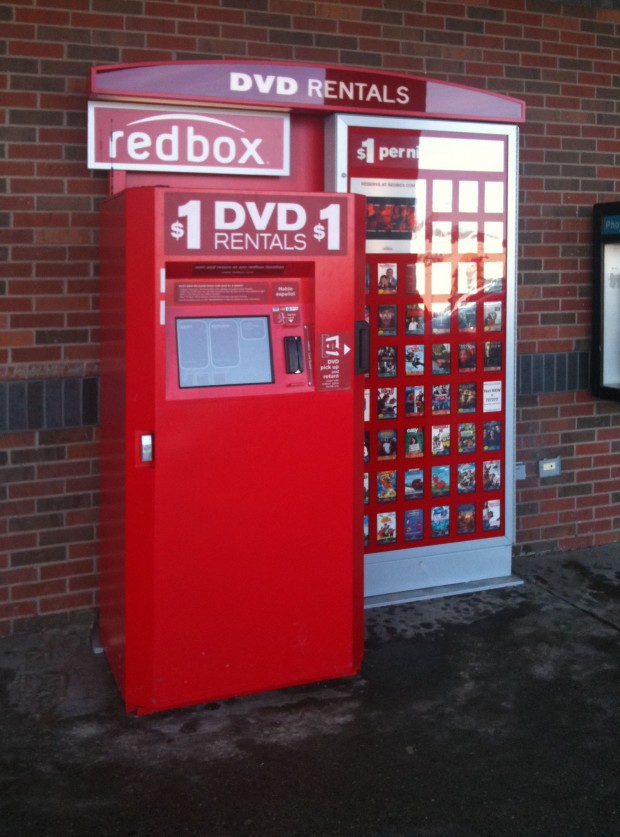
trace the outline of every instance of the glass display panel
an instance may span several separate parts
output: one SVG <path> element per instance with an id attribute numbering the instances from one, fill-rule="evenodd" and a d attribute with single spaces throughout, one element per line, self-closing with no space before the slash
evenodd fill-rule
<path id="1" fill-rule="evenodd" d="M 597 397 L 620 402 L 620 331 L 618 327 L 620 312 L 620 201 L 595 204 L 593 210 L 592 308 L 591 391 Z"/>
<path id="2" fill-rule="evenodd" d="M 192 317 L 176 319 L 177 356 L 180 388 L 193 388 L 273 383 L 274 377 L 269 318 L 265 316 L 228 316 L 224 317 Z"/>
<path id="3" fill-rule="evenodd" d="M 366 380 L 372 409 L 367 410 L 365 462 L 370 487 L 366 501 L 370 521 L 365 533 L 366 544 L 374 554 L 397 551 L 410 541 L 426 544 L 479 539 L 505 533 L 505 464 L 507 297 L 506 271 L 507 197 L 505 178 L 508 162 L 508 139 L 438 135 L 397 129 L 374 133 L 369 126 L 349 129 L 348 170 L 351 190 L 366 197 L 366 263 L 367 267 L 366 308 L 371 330 L 371 355 L 375 358 Z M 375 153 L 373 165 L 354 152 L 362 144 L 372 143 Z"/>
<path id="4" fill-rule="evenodd" d="M 602 310 L 602 384 L 607 387 L 620 388 L 620 330 L 618 326 L 620 319 L 620 243 L 606 243 L 603 248 L 603 295 L 604 303 Z"/>

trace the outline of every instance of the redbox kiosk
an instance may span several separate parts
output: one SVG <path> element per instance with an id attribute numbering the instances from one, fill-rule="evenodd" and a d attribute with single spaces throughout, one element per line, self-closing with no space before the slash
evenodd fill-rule
<path id="1" fill-rule="evenodd" d="M 519 100 L 444 82 L 371 70 L 271 62 L 182 61 L 93 68 L 89 109 L 89 167 L 108 171 L 112 196 L 103 211 L 102 515 L 101 632 L 104 646 L 129 708 L 143 712 L 354 672 L 361 660 L 363 595 L 368 606 L 519 582 L 510 574 L 514 530 L 514 358 L 517 136 L 525 110 Z"/>
<path id="2" fill-rule="evenodd" d="M 102 387 L 103 504 L 102 541 L 105 547 L 101 594 L 101 636 L 128 709 L 142 713 L 244 693 L 351 674 L 358 670 L 362 653 L 362 476 L 361 472 L 363 369 L 355 364 L 364 358 L 363 267 L 355 240 L 365 210 L 355 196 L 269 193 L 228 193 L 137 186 L 106 202 L 102 220 L 104 349 Z"/>

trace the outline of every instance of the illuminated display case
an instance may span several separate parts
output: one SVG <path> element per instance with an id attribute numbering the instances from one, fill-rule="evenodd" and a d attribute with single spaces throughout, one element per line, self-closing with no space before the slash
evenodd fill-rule
<path id="1" fill-rule="evenodd" d="M 459 585 L 505 583 L 510 571 L 514 524 L 514 322 L 516 127 L 341 115 L 333 118 L 331 126 L 335 166 L 333 183 L 366 197 L 366 315 L 371 333 L 370 364 L 365 396 L 365 569 L 367 602 L 381 604 L 403 592 Z"/>

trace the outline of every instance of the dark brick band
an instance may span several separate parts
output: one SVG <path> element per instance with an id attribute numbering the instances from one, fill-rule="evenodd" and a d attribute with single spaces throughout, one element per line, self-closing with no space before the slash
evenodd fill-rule
<path id="1" fill-rule="evenodd" d="M 99 382 L 96 377 L 0 382 L 0 433 L 58 429 L 97 425 L 99 418 Z M 580 390 L 588 390 L 590 385 L 590 357 L 588 352 L 553 353 L 519 356 L 517 360 L 517 394 L 529 395 Z"/>
<path id="2" fill-rule="evenodd" d="M 590 386 L 590 357 L 589 352 L 575 351 L 573 352 L 522 355 L 517 357 L 517 395 L 526 395 L 545 394 L 581 390 L 588 390 Z"/>
<path id="3" fill-rule="evenodd" d="M 0 433 L 46 430 L 96 425 L 99 419 L 99 382 L 97 378 L 77 378 L 0 382 Z"/>

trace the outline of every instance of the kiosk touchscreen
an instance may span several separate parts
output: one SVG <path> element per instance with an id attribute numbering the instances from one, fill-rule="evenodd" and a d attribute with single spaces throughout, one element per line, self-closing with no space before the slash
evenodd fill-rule
<path id="1" fill-rule="evenodd" d="M 273 383 L 274 375 L 269 321 L 267 316 L 245 316 L 241 317 L 177 317 L 176 324 L 179 382 L 180 389 L 190 388 Z"/>

